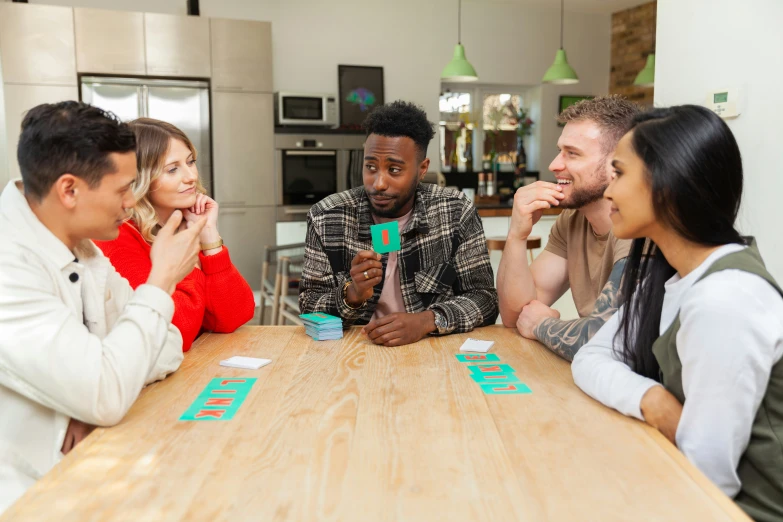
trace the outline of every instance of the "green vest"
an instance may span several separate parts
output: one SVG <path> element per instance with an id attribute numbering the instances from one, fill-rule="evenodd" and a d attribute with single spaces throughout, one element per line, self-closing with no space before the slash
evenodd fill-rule
<path id="1" fill-rule="evenodd" d="M 766 391 L 754 421 L 748 446 L 740 460 L 737 471 L 742 487 L 734 500 L 750 517 L 759 522 L 783 522 L 783 359 L 773 366 Z M 682 385 L 682 365 L 677 352 L 676 340 L 680 322 L 679 313 L 672 325 L 653 345 L 653 352 L 659 364 L 661 382 L 683 405 L 686 399 Z M 727 269 L 736 269 L 755 274 L 765 279 L 783 296 L 783 292 L 766 269 L 754 241 L 750 247 L 723 257 L 716 261 L 695 284 L 712 274 Z"/>

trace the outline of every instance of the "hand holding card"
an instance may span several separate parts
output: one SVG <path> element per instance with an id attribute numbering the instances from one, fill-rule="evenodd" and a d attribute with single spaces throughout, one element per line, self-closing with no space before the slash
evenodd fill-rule
<path id="1" fill-rule="evenodd" d="M 383 275 L 383 269 L 380 255 L 372 251 L 363 250 L 358 252 L 351 262 L 350 277 L 351 275 L 352 284 L 348 286 L 346 300 L 350 305 L 356 307 L 360 306 L 373 295 L 373 288 L 380 283 Z"/>

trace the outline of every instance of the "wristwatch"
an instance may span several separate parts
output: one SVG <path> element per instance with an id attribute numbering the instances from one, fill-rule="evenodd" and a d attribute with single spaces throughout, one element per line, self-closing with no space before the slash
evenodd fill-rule
<path id="1" fill-rule="evenodd" d="M 221 247 L 224 243 L 223 242 L 222 237 L 219 236 L 218 240 L 212 243 L 204 244 L 206 243 L 201 243 L 200 246 L 201 251 L 205 251 Z"/>
<path id="2" fill-rule="evenodd" d="M 434 315 L 434 321 L 437 331 L 437 333 L 443 335 L 452 332 L 448 325 L 447 319 L 442 313 L 435 309 L 431 309 Z"/>

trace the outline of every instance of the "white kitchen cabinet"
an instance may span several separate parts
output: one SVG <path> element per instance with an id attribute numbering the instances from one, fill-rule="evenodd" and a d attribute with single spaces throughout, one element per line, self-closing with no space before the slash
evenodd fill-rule
<path id="1" fill-rule="evenodd" d="M 253 290 L 260 290 L 264 245 L 276 245 L 275 210 L 273 206 L 261 207 L 221 207 L 219 212 L 218 229 L 229 251 L 233 263 L 248 282 Z"/>
<path id="2" fill-rule="evenodd" d="M 273 94 L 221 92 L 212 91 L 213 174 L 215 199 L 223 206 L 259 206 L 275 204 L 275 196 L 273 133 Z"/>
<path id="3" fill-rule="evenodd" d="M 6 123 L 6 131 L 9 179 L 20 177 L 20 172 L 16 158 L 17 147 L 21 124 L 25 114 L 28 110 L 42 103 L 53 103 L 66 100 L 78 100 L 77 86 L 22 85 L 14 84 L 4 84 L 3 88 Z"/>
<path id="4" fill-rule="evenodd" d="M 0 61 L 2 65 L 2 79 L 3 83 L 46 85 L 76 85 L 75 48 L 73 14 L 73 8 L 17 3 L 0 3 Z"/>
<path id="5" fill-rule="evenodd" d="M 74 18 L 76 49 L 76 65 L 78 72 L 89 73 L 123 74 L 142 75 L 146 74 L 144 23 L 144 14 L 139 12 L 130 12 L 111 10 L 74 8 Z"/>
<path id="6" fill-rule="evenodd" d="M 231 91 L 262 92 L 271 93 L 273 89 L 272 72 L 272 50 L 271 23 L 267 22 L 221 19 L 212 18 L 210 22 L 212 68 L 212 85 L 214 90 Z"/>
<path id="7" fill-rule="evenodd" d="M 195 16 L 185 16 L 150 13 L 144 13 L 144 23 L 147 75 L 203 78 L 211 75 L 209 19 Z"/>

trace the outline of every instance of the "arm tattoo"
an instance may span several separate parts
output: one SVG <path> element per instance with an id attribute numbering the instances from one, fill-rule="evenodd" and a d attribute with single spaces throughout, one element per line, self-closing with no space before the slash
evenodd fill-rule
<path id="1" fill-rule="evenodd" d="M 626 259 L 621 259 L 614 265 L 608 280 L 596 301 L 594 308 L 590 315 L 582 318 L 566 321 L 550 318 L 543 321 L 537 326 L 534 332 L 539 341 L 556 354 L 571 362 L 579 349 L 591 339 L 594 335 L 616 311 L 619 306 L 619 290 Z"/>

